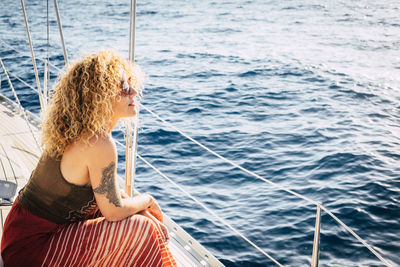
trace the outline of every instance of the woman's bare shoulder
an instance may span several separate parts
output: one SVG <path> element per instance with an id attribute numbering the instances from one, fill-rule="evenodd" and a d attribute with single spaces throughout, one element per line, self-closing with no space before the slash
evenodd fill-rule
<path id="1" fill-rule="evenodd" d="M 79 152 L 86 157 L 91 157 L 89 158 L 95 157 L 95 158 L 100 156 L 104 157 L 105 156 L 110 156 L 114 158 L 117 152 L 116 151 L 115 143 L 110 136 L 102 135 L 98 135 L 90 138 L 88 143 L 84 142 L 84 141 L 79 139 L 74 142 L 70 147 L 74 150 Z"/>
<path id="2" fill-rule="evenodd" d="M 94 154 L 99 153 L 103 154 L 113 152 L 112 154 L 116 153 L 116 150 L 115 143 L 111 137 L 109 136 L 102 135 L 98 135 L 93 137 L 89 139 L 89 144 L 86 144 L 86 151 L 91 154 L 96 153 Z"/>

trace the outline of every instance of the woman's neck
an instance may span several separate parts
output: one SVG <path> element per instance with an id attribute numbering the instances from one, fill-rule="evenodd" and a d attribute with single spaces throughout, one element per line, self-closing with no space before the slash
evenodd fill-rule
<path id="1" fill-rule="evenodd" d="M 107 130 L 107 133 L 110 134 L 111 134 L 111 132 L 116 126 L 118 124 L 119 118 L 112 118 L 109 123 Z"/>

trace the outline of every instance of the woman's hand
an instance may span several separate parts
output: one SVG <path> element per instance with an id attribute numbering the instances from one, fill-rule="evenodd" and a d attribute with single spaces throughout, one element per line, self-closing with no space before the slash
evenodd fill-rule
<path id="1" fill-rule="evenodd" d="M 122 199 L 126 199 L 130 197 L 129 196 L 123 189 L 120 189 L 120 195 Z"/>
<path id="2" fill-rule="evenodd" d="M 151 214 L 147 211 L 143 211 L 139 213 L 137 214 L 139 214 L 149 218 L 154 222 L 164 242 L 164 243 L 169 244 L 167 243 L 171 240 L 170 239 L 167 227 L 157 219 Z"/>
<path id="3" fill-rule="evenodd" d="M 156 219 L 162 223 L 163 223 L 163 215 L 161 209 L 158 204 L 154 198 L 151 199 L 153 200 L 150 205 L 146 210 L 147 211 L 156 218 Z"/>
<path id="4" fill-rule="evenodd" d="M 150 195 L 146 193 L 145 194 L 141 194 L 142 197 L 150 199 L 150 203 L 146 210 L 160 222 L 163 223 L 163 215 L 161 209 L 155 199 Z M 125 191 L 121 189 L 120 191 L 120 195 L 122 199 L 126 199 L 130 197 L 129 196 Z"/>
<path id="5" fill-rule="evenodd" d="M 150 200 L 150 204 L 146 210 L 139 212 L 139 214 L 147 217 L 153 220 L 165 243 L 168 243 L 170 239 L 167 227 L 163 224 L 163 217 L 161 209 L 158 204 L 152 196 L 148 194 L 142 194 L 142 197 L 151 199 Z M 120 191 L 120 195 L 122 199 L 127 199 L 130 197 L 129 196 L 125 191 L 121 189 Z"/>

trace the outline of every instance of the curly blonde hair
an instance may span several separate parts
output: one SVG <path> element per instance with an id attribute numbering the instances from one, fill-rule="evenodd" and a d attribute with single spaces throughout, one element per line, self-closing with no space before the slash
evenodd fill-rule
<path id="1" fill-rule="evenodd" d="M 131 84 L 138 92 L 141 92 L 142 86 L 142 74 L 139 68 L 122 58 L 118 56 L 112 51 L 107 50 L 86 56 L 73 64 L 67 66 L 64 73 L 58 77 L 54 90 L 51 102 L 47 110 L 46 118 L 43 124 L 42 144 L 46 152 L 53 156 L 61 156 L 64 152 L 67 146 L 76 140 L 81 139 L 84 143 L 89 144 L 89 140 L 93 137 L 106 134 L 107 127 L 113 114 L 112 105 L 112 101 L 120 95 L 121 89 L 121 81 L 124 71 Z"/>

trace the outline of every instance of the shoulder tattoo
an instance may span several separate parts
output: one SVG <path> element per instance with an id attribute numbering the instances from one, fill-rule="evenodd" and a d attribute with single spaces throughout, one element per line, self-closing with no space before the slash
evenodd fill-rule
<path id="1" fill-rule="evenodd" d="M 117 207 L 121 207 L 120 199 L 119 198 L 117 194 L 117 188 L 115 178 L 115 162 L 111 162 L 107 167 L 103 169 L 101 181 L 99 186 L 93 189 L 93 193 L 94 192 L 98 194 L 105 194 L 110 203 L 114 204 Z"/>

